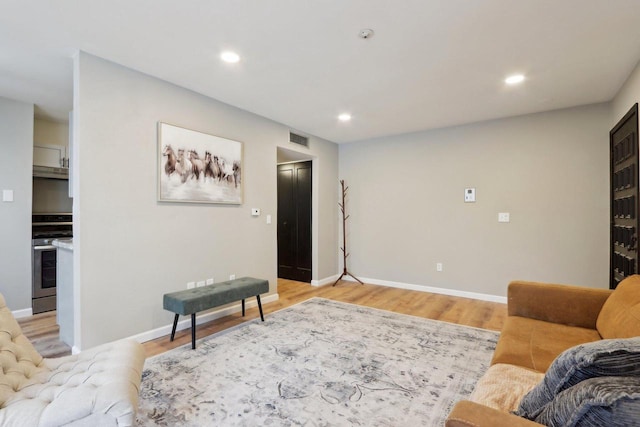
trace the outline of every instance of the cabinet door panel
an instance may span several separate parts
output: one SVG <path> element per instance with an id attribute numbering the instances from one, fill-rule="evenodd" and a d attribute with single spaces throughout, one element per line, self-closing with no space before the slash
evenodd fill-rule
<path id="1" fill-rule="evenodd" d="M 615 289 L 620 281 L 626 277 L 638 273 L 638 238 L 637 231 L 640 225 L 638 213 L 638 202 L 640 195 L 637 177 L 639 160 L 638 153 L 638 104 L 635 104 L 610 132 L 610 191 L 611 213 L 610 229 L 611 234 L 610 245 L 610 288 Z"/>
<path id="2" fill-rule="evenodd" d="M 66 150 L 66 146 L 43 144 L 34 144 L 34 149 L 33 164 L 35 165 L 53 167 L 61 167 L 65 166 Z"/>

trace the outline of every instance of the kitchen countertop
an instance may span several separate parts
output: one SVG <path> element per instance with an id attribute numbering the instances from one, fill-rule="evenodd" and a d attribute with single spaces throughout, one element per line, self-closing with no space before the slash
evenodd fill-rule
<path id="1" fill-rule="evenodd" d="M 73 251 L 73 239 L 54 239 L 51 244 L 56 247 L 62 249 Z"/>

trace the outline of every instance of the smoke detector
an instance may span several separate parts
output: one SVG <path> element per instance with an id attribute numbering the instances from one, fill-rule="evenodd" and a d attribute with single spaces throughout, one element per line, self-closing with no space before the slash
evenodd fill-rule
<path id="1" fill-rule="evenodd" d="M 372 37 L 374 35 L 374 31 L 371 29 L 363 29 L 359 31 L 358 36 L 363 39 L 367 39 Z"/>

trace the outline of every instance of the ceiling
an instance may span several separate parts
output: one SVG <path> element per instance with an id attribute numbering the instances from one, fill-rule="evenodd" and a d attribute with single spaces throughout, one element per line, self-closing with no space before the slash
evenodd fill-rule
<path id="1" fill-rule="evenodd" d="M 0 96 L 36 104 L 37 116 L 63 121 L 72 107 L 73 69 L 72 56 L 79 49 L 290 126 L 294 130 L 341 143 L 611 100 L 640 59 L 640 0 L 267 0 L 19 0 L 0 0 Z M 220 52 L 229 49 L 238 52 L 242 59 L 237 65 L 220 62 Z M 526 74 L 526 82 L 516 87 L 505 86 L 504 77 L 517 72 Z M 366 40 L 358 37 L 360 29 L 373 28 L 374 36 Z M 350 123 L 339 122 L 336 117 L 345 111 L 353 114 Z"/>

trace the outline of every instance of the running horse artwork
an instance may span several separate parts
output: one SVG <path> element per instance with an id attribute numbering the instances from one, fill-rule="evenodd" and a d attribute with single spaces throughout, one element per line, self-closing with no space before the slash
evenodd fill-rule
<path id="1" fill-rule="evenodd" d="M 158 175 L 159 179 L 158 200 L 164 202 L 214 203 L 241 204 L 243 200 L 242 172 L 243 152 L 243 144 L 240 142 L 160 122 L 158 122 Z"/>
<path id="2" fill-rule="evenodd" d="M 167 157 L 164 169 L 167 176 L 169 176 L 175 171 L 175 167 L 177 162 L 177 158 L 174 151 L 170 145 L 166 145 L 163 151 L 163 156 Z"/>

